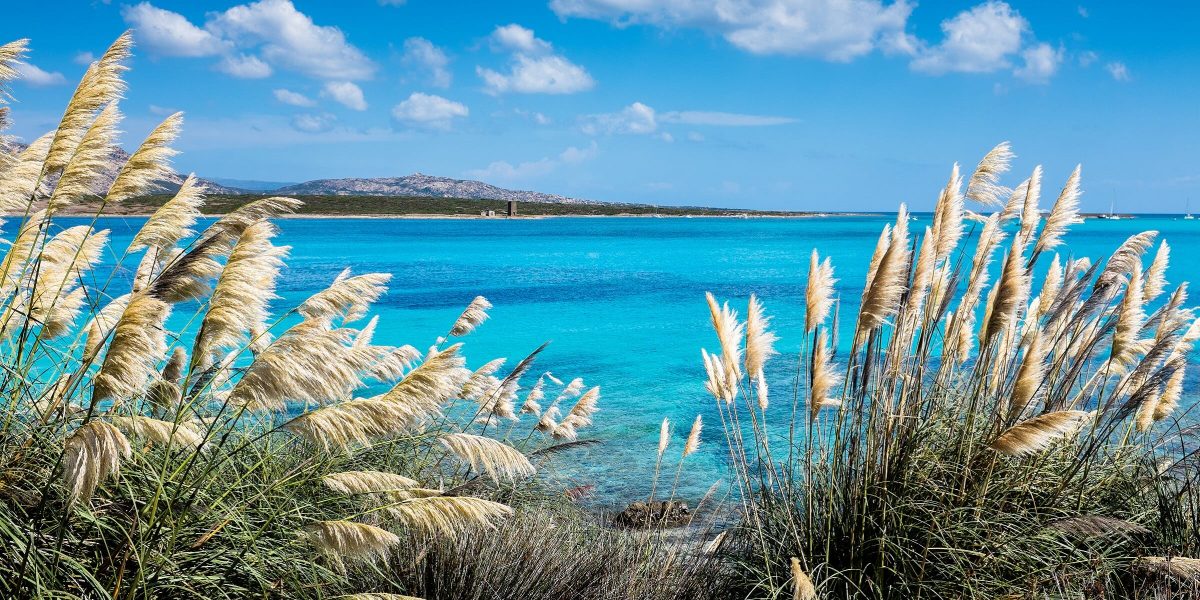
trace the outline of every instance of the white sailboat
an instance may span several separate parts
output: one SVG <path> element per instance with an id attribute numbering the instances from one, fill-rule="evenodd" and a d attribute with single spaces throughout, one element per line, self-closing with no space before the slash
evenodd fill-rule
<path id="1" fill-rule="evenodd" d="M 1103 214 L 1097 216 L 1101 219 L 1112 220 L 1120 220 L 1122 217 L 1114 213 L 1115 205 L 1115 197 L 1110 203 L 1110 210 L 1108 214 Z"/>
<path id="2" fill-rule="evenodd" d="M 1190 198 L 1188 198 L 1185 205 L 1185 214 L 1182 218 L 1185 220 L 1194 220 L 1195 218 L 1190 211 Z"/>

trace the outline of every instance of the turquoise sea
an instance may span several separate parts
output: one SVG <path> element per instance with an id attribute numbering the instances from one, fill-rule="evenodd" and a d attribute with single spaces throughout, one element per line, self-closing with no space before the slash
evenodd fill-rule
<path id="1" fill-rule="evenodd" d="M 394 275 L 389 293 L 375 308 L 381 319 L 376 342 L 425 348 L 442 335 L 472 297 L 483 294 L 495 304 L 491 319 L 466 339 L 465 352 L 473 368 L 495 357 L 508 357 L 510 367 L 544 341 L 551 342 L 534 372 L 550 371 L 564 380 L 579 377 L 603 390 L 596 424 L 581 436 L 603 440 L 602 445 L 575 453 L 568 475 L 577 485 L 595 484 L 594 501 L 604 504 L 647 494 L 661 420 L 668 417 L 676 427 L 665 470 L 670 475 L 693 418 L 700 413 L 707 423 L 700 450 L 685 461 L 680 487 L 683 497 L 697 498 L 725 474 L 725 451 L 715 405 L 704 389 L 700 348 L 716 349 L 703 294 L 709 290 L 744 312 L 745 300 L 753 292 L 763 300 L 781 342 L 767 373 L 780 423 L 790 411 L 791 381 L 802 336 L 802 303 L 809 256 L 814 247 L 832 258 L 844 299 L 856 298 L 879 230 L 895 217 L 879 216 L 789 219 L 679 218 L 419 219 L 288 219 L 280 221 L 280 243 L 294 246 L 281 282 L 277 307 L 290 306 L 327 285 L 347 265 L 357 273 L 386 272 Z M 1102 259 L 1130 234 L 1157 229 L 1174 248 L 1170 282 L 1200 281 L 1200 221 L 1168 216 L 1141 216 L 1119 221 L 1090 220 L 1074 227 L 1060 253 Z M 98 226 L 113 229 L 113 247 L 122 249 L 144 218 L 104 218 Z M 927 215 L 917 215 L 914 232 L 929 224 Z M 843 306 L 843 323 L 849 326 L 852 307 Z M 519 428 L 533 426 L 529 417 Z"/>

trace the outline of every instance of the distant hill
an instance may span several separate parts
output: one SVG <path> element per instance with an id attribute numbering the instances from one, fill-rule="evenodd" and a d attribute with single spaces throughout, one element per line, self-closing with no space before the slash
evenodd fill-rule
<path id="1" fill-rule="evenodd" d="M 252 194 L 265 194 L 319 196 L 362 196 L 446 198 L 474 200 L 514 200 L 522 202 L 580 204 L 600 204 L 592 201 L 532 191 L 506 189 L 478 181 L 456 179 L 415 173 L 411 175 L 396 177 L 323 179 L 291 184 L 283 182 L 218 178 L 201 180 L 209 194 L 229 195 Z M 107 179 L 98 183 L 97 190 L 107 189 L 118 169 L 130 156 L 124 149 L 116 148 L 111 157 L 112 168 Z M 185 174 L 173 173 L 158 183 L 159 188 L 155 193 L 175 193 L 185 178 Z M 26 145 L 15 143 L 18 152 Z"/>
<path id="2" fill-rule="evenodd" d="M 506 200 L 549 203 L 590 203 L 589 201 L 562 196 L 531 191 L 509 190 L 478 181 L 447 178 L 417 173 L 400 177 L 328 179 L 315 180 L 279 188 L 272 192 L 282 195 L 325 195 L 390 196 Z"/>

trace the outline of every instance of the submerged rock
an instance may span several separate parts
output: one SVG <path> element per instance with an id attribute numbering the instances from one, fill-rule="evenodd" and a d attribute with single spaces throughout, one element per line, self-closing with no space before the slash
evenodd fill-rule
<path id="1" fill-rule="evenodd" d="M 616 526 L 633 528 L 664 527 L 678 527 L 688 524 L 691 520 L 691 515 L 688 505 L 684 501 L 673 501 L 633 502 L 613 519 Z"/>

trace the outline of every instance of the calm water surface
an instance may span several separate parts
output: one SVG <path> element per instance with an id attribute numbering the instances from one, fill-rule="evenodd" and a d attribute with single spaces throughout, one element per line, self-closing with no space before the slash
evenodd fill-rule
<path id="1" fill-rule="evenodd" d="M 779 421 L 789 412 L 794 356 L 801 342 L 803 289 L 811 249 L 832 257 L 844 299 L 859 295 L 865 270 L 881 227 L 892 219 L 883 216 L 798 219 L 559 218 L 536 220 L 473 220 L 292 219 L 280 221 L 280 243 L 294 246 L 275 306 L 290 306 L 327 285 L 347 265 L 357 273 L 381 271 L 394 274 L 389 294 L 375 307 L 381 320 L 376 342 L 429 347 L 476 294 L 486 295 L 495 305 L 491 320 L 466 339 L 465 352 L 472 368 L 500 355 L 510 358 L 510 366 L 544 341 L 552 341 L 536 372 L 548 370 L 565 380 L 578 376 L 603 389 L 596 425 L 582 435 L 604 440 L 604 445 L 576 453 L 581 466 L 570 471 L 571 481 L 596 485 L 595 499 L 610 503 L 647 494 L 661 419 L 668 417 L 677 426 L 669 455 L 677 456 L 692 420 L 701 413 L 707 425 L 699 452 L 687 458 L 680 487 L 685 496 L 696 498 L 726 474 L 721 430 L 712 400 L 704 390 L 700 349 L 717 347 L 709 326 L 704 291 L 729 299 L 744 313 L 745 298 L 753 292 L 763 299 L 778 336 L 781 353 L 768 372 Z M 1071 231 L 1061 253 L 1102 259 L 1133 232 L 1158 229 L 1174 248 L 1170 282 L 1200 281 L 1200 220 L 1148 216 L 1120 221 L 1089 220 Z M 144 219 L 106 218 L 98 226 L 113 229 L 114 247 L 122 248 Z M 930 223 L 926 215 L 913 222 L 914 233 Z M 843 306 L 843 325 L 849 327 L 848 307 Z"/>

